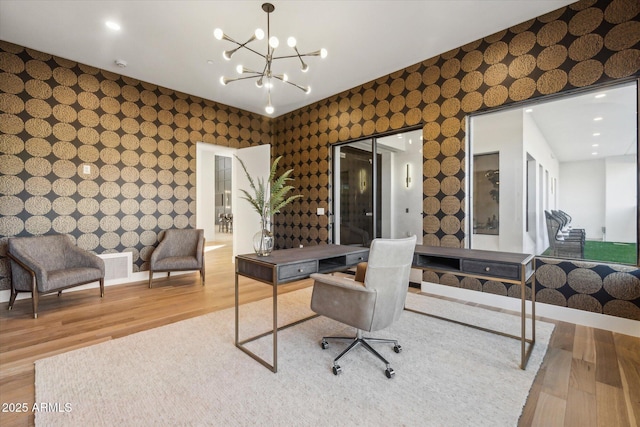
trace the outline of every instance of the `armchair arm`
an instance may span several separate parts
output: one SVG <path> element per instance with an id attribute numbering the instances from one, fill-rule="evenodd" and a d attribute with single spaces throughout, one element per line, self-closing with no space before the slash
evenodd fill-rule
<path id="1" fill-rule="evenodd" d="M 168 244 L 166 242 L 166 237 L 165 235 L 165 239 L 162 240 L 153 251 L 150 258 L 150 264 L 152 268 L 157 261 L 165 257 L 164 252 L 166 252 L 169 248 Z"/>
<path id="2" fill-rule="evenodd" d="M 196 258 L 198 262 L 199 265 L 202 265 L 203 261 L 204 252 L 205 246 L 205 238 L 203 234 L 198 240 L 198 242 L 196 250 Z"/>
<path id="3" fill-rule="evenodd" d="M 36 260 L 27 254 L 18 252 L 14 253 L 8 251 L 7 255 L 10 259 L 16 263 L 33 277 L 35 277 L 38 283 L 43 283 L 47 280 L 48 276 L 47 271 L 40 265 L 36 262 Z"/>

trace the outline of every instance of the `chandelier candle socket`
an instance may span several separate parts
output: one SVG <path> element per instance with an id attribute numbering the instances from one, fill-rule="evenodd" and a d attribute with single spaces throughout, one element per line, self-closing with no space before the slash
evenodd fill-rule
<path id="1" fill-rule="evenodd" d="M 272 64 L 274 60 L 289 58 L 298 58 L 301 64 L 301 71 L 306 72 L 310 67 L 304 62 L 303 57 L 314 56 L 319 56 L 324 59 L 327 55 L 327 50 L 324 48 L 313 52 L 301 54 L 297 47 L 297 40 L 293 37 L 287 38 L 287 45 L 295 51 L 295 54 L 279 56 L 274 56 L 275 49 L 279 47 L 279 41 L 277 37 L 270 35 L 270 23 L 269 16 L 275 10 L 275 6 L 270 3 L 263 3 L 262 8 L 267 14 L 267 47 L 266 54 L 262 54 L 247 45 L 255 40 L 262 40 L 266 37 L 263 29 L 256 29 L 254 33 L 246 42 L 242 43 L 236 41 L 224 33 L 222 29 L 218 28 L 214 29 L 214 37 L 218 40 L 225 40 L 234 43 L 237 47 L 223 52 L 223 56 L 225 60 L 231 60 L 231 58 L 239 49 L 245 49 L 252 52 L 266 60 L 262 71 L 257 71 L 238 65 L 235 70 L 243 76 L 232 78 L 222 76 L 219 81 L 224 85 L 234 81 L 250 79 L 257 79 L 255 83 L 258 88 L 267 87 L 267 104 L 265 108 L 266 113 L 271 115 L 275 111 L 271 101 L 271 97 L 272 79 L 276 79 L 293 86 L 303 91 L 308 94 L 311 90 L 310 86 L 303 86 L 290 81 L 286 74 L 274 74 L 272 70 Z"/>

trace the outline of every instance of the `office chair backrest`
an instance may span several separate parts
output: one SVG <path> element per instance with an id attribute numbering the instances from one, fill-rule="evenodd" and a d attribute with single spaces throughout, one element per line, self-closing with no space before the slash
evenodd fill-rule
<path id="1" fill-rule="evenodd" d="M 386 327 L 398 319 L 404 308 L 410 273 L 416 241 L 416 235 L 403 239 L 374 239 L 371 244 L 364 284 L 367 288 L 376 290 L 377 294 L 375 311 L 371 331 L 379 330 Z"/>

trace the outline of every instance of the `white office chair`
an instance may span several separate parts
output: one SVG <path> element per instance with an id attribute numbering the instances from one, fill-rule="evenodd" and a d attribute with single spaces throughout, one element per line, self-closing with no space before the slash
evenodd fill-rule
<path id="1" fill-rule="evenodd" d="M 370 346 L 368 342 L 392 343 L 395 353 L 401 352 L 401 347 L 396 340 L 362 337 L 362 331 L 372 332 L 386 328 L 399 319 L 404 307 L 416 240 L 416 236 L 403 239 L 374 239 L 371 245 L 367 267 L 363 283 L 348 278 L 322 274 L 312 274 L 311 278 L 315 279 L 310 309 L 319 314 L 356 328 L 356 337 L 323 337 L 321 344 L 323 349 L 328 348 L 328 340 L 344 340 L 353 342 L 333 361 L 333 373 L 337 375 L 342 372 L 338 362 L 344 355 L 361 345 L 381 360 L 386 366 L 385 375 L 391 379 L 395 373 L 386 359 Z"/>

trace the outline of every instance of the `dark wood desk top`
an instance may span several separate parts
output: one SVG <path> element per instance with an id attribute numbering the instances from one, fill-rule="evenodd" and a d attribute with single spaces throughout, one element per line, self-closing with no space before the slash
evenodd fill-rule
<path id="1" fill-rule="evenodd" d="M 526 264 L 532 260 L 534 256 L 530 254 L 481 250 L 461 248 L 453 248 L 429 246 L 417 245 L 414 253 L 417 254 L 439 256 L 451 258 L 468 259 L 493 262 L 513 263 L 522 264 Z"/>
<path id="2" fill-rule="evenodd" d="M 343 245 L 319 245 L 298 248 L 275 250 L 268 256 L 258 256 L 254 254 L 236 255 L 236 274 L 241 275 L 275 285 L 305 278 L 314 273 L 326 273 L 348 269 L 368 259 L 369 248 Z"/>
<path id="3" fill-rule="evenodd" d="M 275 250 L 268 256 L 258 256 L 255 254 L 249 254 L 237 255 L 237 258 L 274 265 L 284 265 L 329 258 L 369 252 L 369 248 L 343 245 L 335 245 L 331 244 L 327 245 L 307 246 L 302 248 L 295 248 Z"/>

